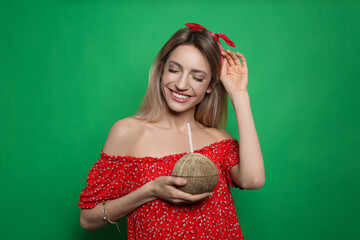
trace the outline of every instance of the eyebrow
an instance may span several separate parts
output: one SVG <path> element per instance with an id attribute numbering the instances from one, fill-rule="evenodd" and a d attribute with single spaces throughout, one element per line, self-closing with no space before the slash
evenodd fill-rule
<path id="1" fill-rule="evenodd" d="M 171 60 L 167 63 L 172 63 L 176 65 L 182 69 L 183 69 L 183 66 L 179 63 L 173 60 Z M 193 69 L 190 71 L 202 73 L 206 75 L 207 77 L 207 73 L 205 71 L 197 69 Z"/>

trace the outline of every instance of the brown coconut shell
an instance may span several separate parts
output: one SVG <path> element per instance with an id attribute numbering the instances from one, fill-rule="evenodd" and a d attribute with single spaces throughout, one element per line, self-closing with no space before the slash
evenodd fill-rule
<path id="1" fill-rule="evenodd" d="M 178 188 L 183 191 L 192 194 L 198 194 L 206 192 L 210 192 L 214 189 L 218 182 L 219 178 L 219 173 L 218 169 L 214 163 L 210 159 L 203 155 L 198 153 L 188 153 L 178 160 L 174 167 L 172 172 L 172 176 L 177 177 L 185 178 L 187 180 L 187 184 Z"/>

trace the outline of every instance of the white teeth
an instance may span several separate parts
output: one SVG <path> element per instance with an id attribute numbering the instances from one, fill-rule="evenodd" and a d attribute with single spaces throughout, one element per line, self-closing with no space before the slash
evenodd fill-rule
<path id="1" fill-rule="evenodd" d="M 190 96 L 181 95 L 174 92 L 172 92 L 175 97 L 183 99 L 188 99 L 189 97 Z"/>

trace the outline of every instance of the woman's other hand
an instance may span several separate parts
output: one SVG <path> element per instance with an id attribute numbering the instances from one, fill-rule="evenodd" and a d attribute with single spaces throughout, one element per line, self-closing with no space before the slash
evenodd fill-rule
<path id="1" fill-rule="evenodd" d="M 156 197 L 169 202 L 176 205 L 185 204 L 192 204 L 200 202 L 212 196 L 212 193 L 205 193 L 193 195 L 180 190 L 176 186 L 182 186 L 186 185 L 186 179 L 177 177 L 167 176 L 163 176 L 156 179 L 150 183 L 151 189 L 152 194 Z"/>
<path id="2" fill-rule="evenodd" d="M 237 52 L 235 53 L 230 50 L 226 50 L 221 53 L 224 59 L 222 66 L 220 79 L 231 98 L 232 93 L 240 91 L 247 92 L 248 84 L 248 70 L 246 60 L 242 53 Z"/>

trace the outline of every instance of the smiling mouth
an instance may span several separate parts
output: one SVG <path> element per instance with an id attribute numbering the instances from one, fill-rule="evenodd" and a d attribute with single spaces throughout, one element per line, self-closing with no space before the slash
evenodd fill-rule
<path id="1" fill-rule="evenodd" d="M 190 95 L 186 95 L 178 93 L 170 89 L 169 89 L 171 96 L 175 101 L 180 102 L 188 102 L 186 101 L 190 100 L 191 96 Z"/>

